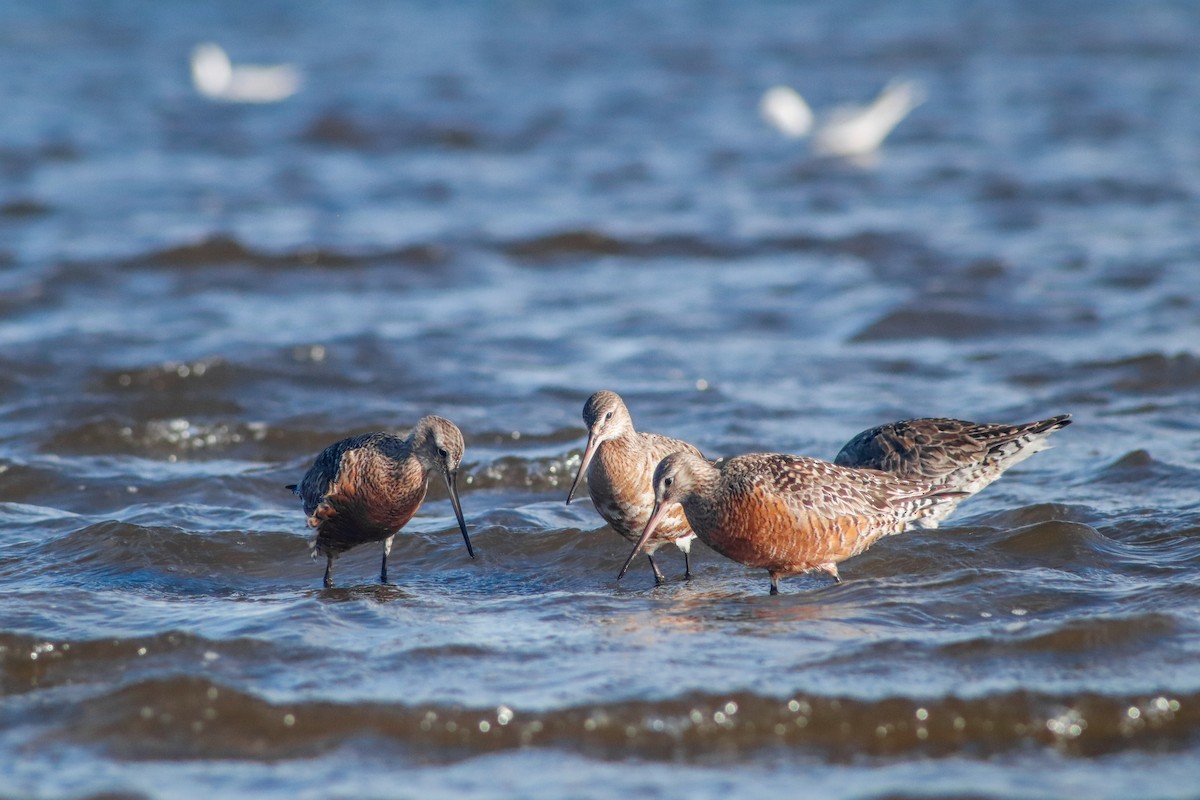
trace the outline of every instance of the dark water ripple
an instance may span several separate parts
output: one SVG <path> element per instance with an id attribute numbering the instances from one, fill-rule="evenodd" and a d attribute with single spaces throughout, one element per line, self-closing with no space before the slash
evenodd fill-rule
<path id="1" fill-rule="evenodd" d="M 830 762 L 928 757 L 1052 747 L 1066 757 L 1094 758 L 1116 751 L 1172 752 L 1188 748 L 1200 732 L 1200 697 L 1163 695 L 1114 697 L 1085 694 L 1064 697 L 1018 692 L 973 699 L 946 698 L 935 702 L 895 697 L 868 704 L 851 698 L 798 696 L 783 700 L 746 694 L 694 695 L 652 703 L 604 704 L 529 715 L 502 705 L 494 709 L 414 708 L 376 704 L 268 703 L 207 680 L 189 677 L 140 682 L 81 703 L 69 714 L 70 740 L 98 747 L 118 759 L 244 759 L 268 761 L 314 757 L 330 751 L 349 735 L 415 761 L 458 760 L 497 750 L 544 747 L 578 752 L 597 759 L 699 762 L 712 757 L 753 759 L 757 753 L 800 747 Z"/>

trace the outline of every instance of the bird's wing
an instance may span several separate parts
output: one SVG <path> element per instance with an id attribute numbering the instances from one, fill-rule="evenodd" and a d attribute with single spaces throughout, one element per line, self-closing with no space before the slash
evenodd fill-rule
<path id="1" fill-rule="evenodd" d="M 325 448 L 316 458 L 313 464 L 293 490 L 302 500 L 305 514 L 311 518 L 325 500 L 343 472 L 348 459 L 354 461 L 353 454 L 370 442 L 374 434 L 363 434 L 344 439 Z"/>
<path id="2" fill-rule="evenodd" d="M 914 419 L 885 424 L 860 433 L 844 446 L 835 459 L 837 465 L 881 470 L 903 478 L 941 483 L 951 480 L 956 472 L 982 467 L 995 460 L 1002 469 L 1007 467 L 1012 456 L 1031 445 L 1028 454 L 1038 451 L 1038 440 L 1070 423 L 1069 414 L 1020 425 L 992 424 L 942 418 Z"/>
<path id="3" fill-rule="evenodd" d="M 943 478 L 966 464 L 981 460 L 988 451 L 988 445 L 979 438 L 979 433 L 989 427 L 959 420 L 930 418 L 893 422 L 862 432 L 848 442 L 833 461 L 840 466 L 876 469 L 904 478 L 933 481 Z"/>
<path id="4" fill-rule="evenodd" d="M 847 468 L 817 459 L 779 454 L 755 455 L 755 482 L 765 489 L 777 493 L 794 512 L 826 518 L 845 517 L 892 517 L 905 514 L 908 506 L 937 492 L 926 483 L 906 480 L 872 469 Z"/>

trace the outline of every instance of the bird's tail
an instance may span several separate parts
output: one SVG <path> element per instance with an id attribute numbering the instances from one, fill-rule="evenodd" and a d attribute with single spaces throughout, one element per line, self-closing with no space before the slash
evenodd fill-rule
<path id="1" fill-rule="evenodd" d="M 911 526 L 928 529 L 933 529 L 938 527 L 941 521 L 951 514 L 956 508 L 958 504 L 973 493 L 966 491 L 942 488 L 933 491 L 915 500 L 911 507 L 908 522 Z"/>
<path id="2" fill-rule="evenodd" d="M 1051 434 L 1071 424 L 1070 414 L 1065 414 L 1038 421 L 1004 428 L 998 427 L 991 435 L 995 440 L 980 466 L 985 475 L 981 476 L 970 476 L 970 482 L 978 481 L 980 477 L 986 477 L 985 485 L 995 479 L 1006 470 L 1035 454 L 1051 447 L 1048 438 Z M 964 483 L 961 488 L 977 491 L 983 486 L 969 486 Z"/>

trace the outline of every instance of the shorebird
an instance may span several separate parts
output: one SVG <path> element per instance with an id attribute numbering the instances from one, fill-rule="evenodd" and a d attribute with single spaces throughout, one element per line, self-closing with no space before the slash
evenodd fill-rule
<path id="1" fill-rule="evenodd" d="M 766 121 L 788 137 L 797 138 L 812 135 L 812 150 L 817 155 L 849 158 L 868 155 L 878 149 L 889 134 L 912 110 L 925 101 L 925 90 L 919 82 L 911 80 L 899 80 L 888 83 L 873 102 L 865 106 L 839 106 L 817 118 L 803 97 L 791 87 L 780 85 L 767 90 L 760 101 L 759 112 Z"/>
<path id="2" fill-rule="evenodd" d="M 431 473 L 437 472 L 444 477 L 457 521 L 470 556 L 475 558 L 457 492 L 456 477 L 465 447 L 461 432 L 451 421 L 435 416 L 422 417 L 407 438 L 381 432 L 361 434 L 336 442 L 322 451 L 299 483 L 285 487 L 301 498 L 309 526 L 317 530 L 311 545 L 314 559 L 319 553 L 326 556 L 324 587 L 332 588 L 332 565 L 337 555 L 367 542 L 382 542 L 381 582 L 387 583 L 387 561 L 395 534 L 415 515 L 425 497 Z"/>
<path id="3" fill-rule="evenodd" d="M 681 506 L 694 533 L 718 553 L 751 567 L 767 569 L 770 577 L 770 594 L 778 594 L 778 578 L 821 569 L 840 581 L 837 564 L 864 551 L 879 538 L 904 531 L 911 525 L 922 526 L 922 521 L 961 494 L 957 491 L 872 470 L 848 468 L 812 458 L 779 454 L 749 454 L 711 463 L 692 453 L 682 452 L 668 456 L 654 469 L 654 508 L 638 541 L 617 578 L 623 576 L 633 558 L 654 535 L 662 519 Z"/>
<path id="4" fill-rule="evenodd" d="M 578 471 L 568 493 L 567 504 L 571 502 L 583 474 L 587 474 L 589 494 L 597 510 L 615 531 L 630 542 L 638 542 L 655 503 L 652 479 L 656 465 L 669 454 L 682 451 L 704 459 L 698 449 L 684 441 L 656 434 L 636 431 L 625 403 L 615 392 L 603 390 L 595 393 L 585 403 L 582 416 L 588 431 L 588 438 Z M 663 544 L 672 543 L 685 554 L 685 578 L 690 579 L 690 546 L 695 537 L 681 509 L 676 506 L 661 517 L 652 536 L 642 543 L 657 583 L 665 582 L 665 578 L 652 556 Z"/>
<path id="5" fill-rule="evenodd" d="M 844 446 L 834 459 L 834 463 L 843 466 L 881 470 L 902 478 L 922 481 L 962 492 L 956 499 L 938 506 L 937 510 L 925 518 L 925 527 L 933 527 L 952 512 L 962 500 L 978 492 L 1000 477 L 1003 472 L 1034 454 L 1050 447 L 1046 437 L 1071 423 L 1069 413 L 1038 421 L 1015 425 L 980 423 L 944 418 L 911 419 L 886 424 L 859 433 Z"/>

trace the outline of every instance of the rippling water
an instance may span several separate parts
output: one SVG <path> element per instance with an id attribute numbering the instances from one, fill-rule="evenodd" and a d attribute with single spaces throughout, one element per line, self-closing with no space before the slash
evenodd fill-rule
<path id="1" fill-rule="evenodd" d="M 1199 8 L 1193 3 L 655 4 L 106 4 L 103 9 L 18 1 L 0 8 L 0 683 L 0 796 L 170 796 L 855 796 L 1195 797 L 1200 782 L 1200 285 Z M 1013 423 L 1069 412 L 1077 424 L 961 509 L 944 529 L 895 536 L 842 566 L 842 584 L 807 575 L 769 598 L 764 577 L 697 547 L 694 580 L 654 587 L 645 564 L 615 583 L 627 547 L 585 502 L 563 505 L 584 438 L 579 409 L 596 388 L 621 391 L 639 427 L 690 440 L 712 455 L 769 449 L 831 457 L 850 436 L 880 421 L 933 414 Z M 442 486 L 395 542 L 391 586 L 376 585 L 378 550 L 364 547 L 339 561 L 340 588 L 323 591 L 292 484 L 326 443 L 362 430 L 403 430 L 425 412 L 456 420 L 468 441 L 460 489 L 479 560 L 468 561 Z M 817 159 L 757 118 L 762 90 L 789 82 L 820 110 L 867 99 L 898 75 L 923 80 L 930 96 L 867 164 Z M 306 78 L 300 95 L 274 106 L 229 106 L 201 99 L 189 85 L 186 54 L 200 39 L 220 40 L 237 60 L 297 63 Z M 684 568 L 674 550 L 661 558 L 670 577 Z"/>

